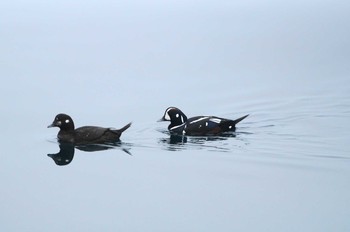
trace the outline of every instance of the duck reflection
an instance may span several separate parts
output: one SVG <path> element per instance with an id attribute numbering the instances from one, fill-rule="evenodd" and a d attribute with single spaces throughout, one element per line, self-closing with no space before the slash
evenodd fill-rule
<path id="1" fill-rule="evenodd" d="M 62 143 L 60 144 L 59 145 L 59 152 L 54 154 L 48 154 L 48 156 L 52 158 L 57 165 L 61 166 L 68 165 L 73 159 L 75 150 L 74 145 L 75 144 L 67 143 Z"/>
<path id="2" fill-rule="evenodd" d="M 187 143 L 187 136 L 181 135 L 171 134 L 169 138 L 170 139 L 165 139 L 165 143 L 166 142 L 170 144 L 183 144 Z"/>
<path id="3" fill-rule="evenodd" d="M 75 149 L 77 149 L 86 152 L 93 152 L 114 149 L 117 147 L 121 147 L 121 142 L 116 142 L 118 143 L 98 144 L 80 145 L 76 145 L 72 143 L 59 143 L 59 152 L 57 153 L 52 154 L 48 154 L 49 157 L 53 159 L 55 163 L 59 166 L 62 166 L 67 165 L 71 163 L 74 157 Z M 120 149 L 129 155 L 131 155 L 130 151 L 125 148 Z"/>
<path id="4" fill-rule="evenodd" d="M 203 146 L 198 146 L 198 148 L 209 147 L 213 147 L 205 145 L 205 143 L 215 141 L 222 141 L 227 140 L 227 139 L 236 137 L 236 133 L 224 133 L 219 136 L 189 136 L 173 134 L 165 132 L 165 133 L 169 135 L 169 138 L 163 138 L 159 139 L 159 142 L 164 144 L 166 145 L 166 149 L 171 151 L 182 150 L 187 148 L 191 148 L 191 149 L 195 148 L 196 145 L 201 145 Z M 217 148 L 221 150 L 219 147 Z"/>

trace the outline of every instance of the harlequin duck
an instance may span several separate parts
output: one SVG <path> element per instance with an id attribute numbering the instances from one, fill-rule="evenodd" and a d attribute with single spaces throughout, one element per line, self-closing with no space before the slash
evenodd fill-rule
<path id="1" fill-rule="evenodd" d="M 235 125 L 249 115 L 246 115 L 235 120 L 226 119 L 213 116 L 200 116 L 194 117 L 187 119 L 186 115 L 179 109 L 175 107 L 170 107 L 166 109 L 163 117 L 158 121 L 170 121 L 170 125 L 168 126 L 168 130 L 173 133 L 177 134 L 192 135 L 214 135 L 222 133 L 222 132 L 235 131 Z"/>
<path id="2" fill-rule="evenodd" d="M 77 144 L 93 144 L 113 142 L 119 141 L 120 137 L 122 133 L 131 126 L 131 122 L 120 129 L 107 128 L 92 126 L 86 126 L 75 129 L 73 120 L 69 115 L 60 113 L 56 116 L 52 124 L 48 126 L 48 128 L 53 127 L 59 127 L 60 129 L 57 136 L 60 142 L 67 142 Z"/>

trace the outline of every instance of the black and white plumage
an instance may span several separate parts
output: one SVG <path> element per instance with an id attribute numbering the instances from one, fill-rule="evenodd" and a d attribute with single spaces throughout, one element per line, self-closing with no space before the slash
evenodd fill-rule
<path id="1" fill-rule="evenodd" d="M 61 113 L 57 115 L 52 123 L 47 127 L 59 127 L 60 129 L 57 136 L 60 142 L 66 142 L 75 144 L 79 145 L 80 144 L 90 144 L 107 143 L 111 143 L 119 141 L 121 134 L 127 129 L 131 126 L 131 122 L 120 129 L 108 128 L 93 126 L 85 126 L 75 129 L 74 123 L 72 119 L 69 115 Z"/>
<path id="2" fill-rule="evenodd" d="M 163 117 L 159 121 L 170 121 L 170 125 L 168 126 L 168 130 L 173 133 L 177 134 L 190 135 L 216 135 L 224 132 L 235 131 L 236 127 L 235 127 L 237 123 L 241 121 L 249 115 L 246 115 L 235 120 L 233 120 L 212 116 L 199 116 L 193 117 L 188 119 L 186 115 L 179 109 L 175 107 L 170 107 L 166 109 Z"/>

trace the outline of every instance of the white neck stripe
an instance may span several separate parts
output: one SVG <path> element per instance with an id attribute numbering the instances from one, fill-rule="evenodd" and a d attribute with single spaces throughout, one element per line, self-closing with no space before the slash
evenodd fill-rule
<path id="1" fill-rule="evenodd" d="M 170 130 L 172 130 L 180 127 L 184 125 L 185 123 L 182 124 L 177 126 L 175 126 L 170 128 Z"/>

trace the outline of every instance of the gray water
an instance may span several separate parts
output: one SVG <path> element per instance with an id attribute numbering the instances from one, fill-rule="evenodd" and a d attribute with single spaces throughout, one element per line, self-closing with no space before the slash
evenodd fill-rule
<path id="1" fill-rule="evenodd" d="M 350 43 L 349 17 L 350 5 L 347 1 L 291 1 L 280 3 L 276 1 L 207 1 L 199 2 L 191 1 L 118 1 L 58 1 L 10 1 L 0 3 L 0 45 L 1 107 L 0 218 L 0 231 L 350 231 L 350 139 Z M 58 128 L 46 128 L 60 111 L 71 115 L 77 126 L 94 125 L 119 128 L 132 121 L 132 126 L 123 134 L 121 143 L 106 150 L 88 152 L 76 149 L 65 165 L 57 165 L 47 154 L 57 154 L 60 149 L 56 137 Z M 238 125 L 236 133 L 229 136 L 203 137 L 187 137 L 174 141 L 167 132 L 168 123 L 156 123 L 168 106 L 177 106 L 189 116 L 212 115 L 234 119 L 247 114 L 251 115 Z"/>

